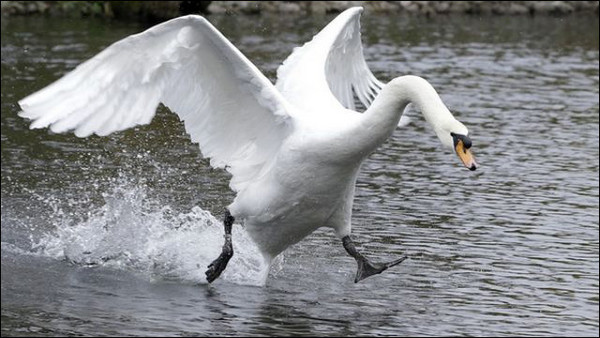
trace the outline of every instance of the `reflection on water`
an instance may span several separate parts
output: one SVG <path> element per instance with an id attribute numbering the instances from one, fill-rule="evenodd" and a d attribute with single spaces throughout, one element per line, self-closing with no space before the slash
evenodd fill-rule
<path id="1" fill-rule="evenodd" d="M 245 285 L 252 279 L 241 252 L 235 273 L 211 286 L 199 285 L 205 264 L 199 256 L 221 238 L 208 211 L 220 219 L 224 207 L 233 199 L 226 174 L 209 168 L 175 116 L 161 109 L 152 124 L 103 138 L 78 139 L 72 135 L 54 135 L 45 130 L 28 131 L 26 122 L 16 116 L 17 100 L 49 83 L 116 40 L 144 28 L 134 24 L 85 20 L 53 20 L 42 18 L 11 18 L 2 20 L 2 182 L 2 335 L 197 335 L 598 335 L 598 300 L 599 31 L 597 17 L 536 18 L 476 17 L 440 17 L 433 19 L 366 15 L 362 22 L 368 62 L 381 80 L 409 73 L 430 79 L 452 111 L 469 127 L 481 168 L 474 174 L 463 169 L 452 154 L 441 151 L 437 139 L 416 111 L 409 111 L 414 123 L 397 131 L 364 165 L 358 184 L 352 228 L 362 249 L 376 261 L 407 254 L 412 257 L 399 267 L 355 285 L 353 279 L 355 264 L 331 232 L 322 229 L 288 251 L 263 288 Z M 210 19 L 270 77 L 293 47 L 307 40 L 332 17 L 297 18 L 216 16 Z"/>

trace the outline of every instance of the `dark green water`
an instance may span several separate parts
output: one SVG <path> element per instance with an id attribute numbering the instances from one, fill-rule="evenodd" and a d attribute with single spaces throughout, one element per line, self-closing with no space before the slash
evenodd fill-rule
<path id="1" fill-rule="evenodd" d="M 228 175 L 210 168 L 173 113 L 162 110 L 150 125 L 102 138 L 52 134 L 45 130 L 27 130 L 28 123 L 17 116 L 17 100 L 51 82 L 118 39 L 144 29 L 141 25 L 85 19 L 3 18 L 1 26 L 1 111 L 2 335 L 167 335 L 481 335 L 492 336 L 523 335 L 598 336 L 599 244 L 599 26 L 597 17 L 534 18 L 480 17 L 438 17 L 434 19 L 364 15 L 362 31 L 368 63 L 382 81 L 409 73 L 430 79 L 454 114 L 469 127 L 481 169 L 473 173 L 461 168 L 452 154 L 441 151 L 437 140 L 417 112 L 410 112 L 414 124 L 399 130 L 366 162 L 358 181 L 353 223 L 354 233 L 365 253 L 379 261 L 405 253 L 412 257 L 397 268 L 358 284 L 352 283 L 355 266 L 331 231 L 320 230 L 286 252 L 285 257 L 272 271 L 266 285 L 257 287 L 251 261 L 243 259 L 244 250 L 251 252 L 248 242 L 241 242 L 236 259 L 221 280 L 211 286 L 200 284 L 208 259 L 216 256 L 221 229 L 207 211 L 218 217 L 234 196 L 228 189 Z M 217 16 L 209 19 L 270 78 L 293 47 L 308 40 L 332 18 Z"/>

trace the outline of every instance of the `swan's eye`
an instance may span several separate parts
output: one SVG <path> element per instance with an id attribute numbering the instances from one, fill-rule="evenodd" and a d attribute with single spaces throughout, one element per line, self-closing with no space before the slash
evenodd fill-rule
<path id="1" fill-rule="evenodd" d="M 462 143 L 464 148 L 467 149 L 471 148 L 472 144 L 472 143 L 469 137 L 465 135 L 460 134 L 456 134 L 452 132 L 450 133 L 453 139 L 455 149 L 460 140 Z"/>

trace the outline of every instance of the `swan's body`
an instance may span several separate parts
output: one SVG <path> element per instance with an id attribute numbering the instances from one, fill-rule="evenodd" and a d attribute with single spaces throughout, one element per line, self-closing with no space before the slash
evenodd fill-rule
<path id="1" fill-rule="evenodd" d="M 359 261 L 364 259 L 349 241 L 355 183 L 362 161 L 392 134 L 407 104 L 413 103 L 420 109 L 444 145 L 455 148 L 466 166 L 474 170 L 475 164 L 467 150 L 470 146 L 467 129 L 453 117 L 430 84 L 422 78 L 411 76 L 398 77 L 385 86 L 372 75 L 363 59 L 359 28 L 360 8 L 352 8 L 341 14 L 310 42 L 293 53 L 279 69 L 277 87 L 273 86 L 236 48 L 202 17 L 192 16 L 177 18 L 117 42 L 52 85 L 20 101 L 23 116 L 33 119 L 32 128 L 50 127 L 55 132 L 74 130 L 77 136 L 105 135 L 151 121 L 159 101 L 176 112 L 185 123 L 186 130 L 215 167 L 226 168 L 232 175 L 230 186 L 238 194 L 228 209 L 232 216 L 243 221 L 252 237 L 267 258 L 271 259 L 321 226 L 331 227 L 344 242 L 346 250 Z M 355 112 L 353 91 L 368 109 L 362 114 Z M 225 219 L 226 231 L 233 221 Z M 227 264 L 228 258 L 223 263 L 216 277 Z"/>
<path id="2" fill-rule="evenodd" d="M 243 218 L 249 232 L 262 249 L 270 255 L 274 256 L 322 226 L 333 227 L 340 238 L 351 233 L 351 215 L 356 177 L 364 159 L 392 134 L 400 120 L 400 113 L 410 101 L 408 97 L 417 93 L 435 93 L 430 85 L 421 78 L 406 76 L 394 80 L 384 88 L 372 105 L 364 114 L 349 113 L 343 109 L 329 111 L 336 118 L 325 118 L 309 113 L 296 118 L 294 131 L 282 145 L 269 170 L 268 174 L 249 184 L 248 189 L 239 192 L 229 209 L 234 216 Z M 413 93 L 405 92 L 408 87 L 413 88 Z M 432 101 L 442 105 L 438 97 Z M 295 226 L 282 226 L 282 224 L 292 224 Z"/>

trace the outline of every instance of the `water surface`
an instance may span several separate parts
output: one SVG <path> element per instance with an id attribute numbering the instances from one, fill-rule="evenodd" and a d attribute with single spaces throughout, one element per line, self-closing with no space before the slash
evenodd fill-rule
<path id="1" fill-rule="evenodd" d="M 355 264 L 329 229 L 320 230 L 288 250 L 272 270 L 265 285 L 260 286 L 260 264 L 251 257 L 256 254 L 240 227 L 235 228 L 237 255 L 222 279 L 210 286 L 203 283 L 204 266 L 218 254 L 222 231 L 218 220 L 233 197 L 226 172 L 211 169 L 176 117 L 162 107 L 152 124 L 102 138 L 52 134 L 46 130 L 27 130 L 28 123 L 17 116 L 17 100 L 50 83 L 119 38 L 145 29 L 142 25 L 89 19 L 2 18 L 1 111 L 2 335 L 414 335 L 554 335 L 571 336 L 598 335 L 599 85 L 599 28 L 597 16 L 556 18 L 459 17 L 414 18 L 370 15 L 363 16 L 363 38 L 368 64 L 382 81 L 404 74 L 421 75 L 433 83 L 452 112 L 469 127 L 481 169 L 473 173 L 461 167 L 454 155 L 443 149 L 418 112 L 409 111 L 413 124 L 398 131 L 366 161 L 358 180 L 352 231 L 363 252 L 375 260 L 387 260 L 406 253 L 411 259 L 383 274 L 354 285 Z M 209 19 L 273 80 L 276 68 L 295 46 L 308 40 L 333 17 L 214 16 Z"/>

